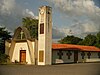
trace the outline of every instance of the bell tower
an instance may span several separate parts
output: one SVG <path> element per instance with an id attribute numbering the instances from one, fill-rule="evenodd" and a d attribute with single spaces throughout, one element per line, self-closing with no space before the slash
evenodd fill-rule
<path id="1" fill-rule="evenodd" d="M 43 6 L 39 8 L 39 17 L 38 32 L 38 65 L 51 65 L 52 61 L 51 62 L 52 58 L 51 59 L 52 55 L 52 8 L 48 6 Z"/>

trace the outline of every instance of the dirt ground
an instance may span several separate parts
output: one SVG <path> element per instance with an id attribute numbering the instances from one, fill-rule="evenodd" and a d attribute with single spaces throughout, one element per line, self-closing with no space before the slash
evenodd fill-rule
<path id="1" fill-rule="evenodd" d="M 76 64 L 65 64 L 53 65 L 49 66 L 51 65 L 46 66 L 42 66 L 32 65 L 0 65 L 0 75 L 100 75 L 100 63 L 80 63 Z"/>

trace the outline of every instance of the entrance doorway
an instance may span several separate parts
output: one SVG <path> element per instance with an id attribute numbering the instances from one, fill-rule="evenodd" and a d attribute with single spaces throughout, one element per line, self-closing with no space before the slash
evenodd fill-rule
<path id="1" fill-rule="evenodd" d="M 20 62 L 22 63 L 26 63 L 26 50 L 20 50 Z"/>
<path id="2" fill-rule="evenodd" d="M 74 62 L 77 63 L 78 59 L 78 51 L 74 51 Z"/>

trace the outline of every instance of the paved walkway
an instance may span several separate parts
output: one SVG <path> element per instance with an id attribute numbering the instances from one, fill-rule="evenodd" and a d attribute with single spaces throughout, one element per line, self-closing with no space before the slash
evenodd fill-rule
<path id="1" fill-rule="evenodd" d="M 0 65 L 0 75 L 100 75 L 100 63 L 86 63 L 82 64 L 84 63 L 80 63 L 78 64 L 62 64 L 58 65 L 44 66 L 40 66 L 26 65 Z"/>

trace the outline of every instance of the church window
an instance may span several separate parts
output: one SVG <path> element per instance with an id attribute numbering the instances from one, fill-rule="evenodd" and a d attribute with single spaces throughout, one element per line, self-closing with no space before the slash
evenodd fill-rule
<path id="1" fill-rule="evenodd" d="M 84 59 L 85 53 L 83 52 L 81 53 L 82 59 Z"/>
<path id="2" fill-rule="evenodd" d="M 40 34 L 44 34 L 44 23 L 41 23 L 40 26 Z"/>
<path id="3" fill-rule="evenodd" d="M 68 58 L 69 60 L 71 55 L 72 55 L 71 51 L 68 51 L 66 55 L 68 56 Z"/>
<path id="4" fill-rule="evenodd" d="M 25 35 L 22 29 L 16 38 L 17 39 L 25 39 Z"/>
<path id="5" fill-rule="evenodd" d="M 63 53 L 63 52 L 59 50 L 57 54 L 59 57 L 59 59 L 62 59 Z"/>
<path id="6" fill-rule="evenodd" d="M 91 53 L 89 52 L 87 53 L 88 59 L 90 59 Z"/>
<path id="7" fill-rule="evenodd" d="M 98 52 L 98 58 L 100 58 L 100 52 Z"/>

